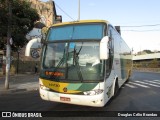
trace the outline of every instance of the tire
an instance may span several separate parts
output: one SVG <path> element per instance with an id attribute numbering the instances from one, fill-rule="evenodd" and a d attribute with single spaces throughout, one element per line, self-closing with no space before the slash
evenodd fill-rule
<path id="1" fill-rule="evenodd" d="M 131 76 L 131 70 L 128 71 L 128 76 L 127 80 L 129 80 Z"/>
<path id="2" fill-rule="evenodd" d="M 128 83 L 130 80 L 131 74 L 131 70 L 128 71 L 128 77 L 127 75 L 126 82 L 124 83 Z"/>
<path id="3" fill-rule="evenodd" d="M 114 96 L 112 97 L 116 97 L 118 95 L 119 87 L 118 80 L 116 80 L 114 91 Z"/>

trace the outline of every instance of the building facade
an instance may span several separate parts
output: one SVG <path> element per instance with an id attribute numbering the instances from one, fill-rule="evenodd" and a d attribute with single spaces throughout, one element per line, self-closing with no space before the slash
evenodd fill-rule
<path id="1" fill-rule="evenodd" d="M 36 9 L 41 18 L 40 21 L 41 22 L 47 26 L 47 27 L 51 26 L 51 25 L 56 23 L 58 22 L 62 22 L 62 17 L 59 15 L 57 15 L 54 1 L 50 0 L 46 2 L 43 2 L 39 0 L 29 0 L 27 1 L 31 2 L 31 7 Z"/>
<path id="2" fill-rule="evenodd" d="M 40 22 L 44 24 L 44 26 L 48 27 L 52 25 L 57 23 L 62 22 L 62 17 L 59 15 L 57 15 L 54 1 L 52 0 L 48 0 L 47 2 L 43 2 L 39 0 L 25 0 L 31 3 L 31 7 L 37 10 L 38 13 L 41 19 L 38 21 L 36 22 Z M 40 59 L 39 58 L 25 57 L 25 47 L 23 47 L 16 53 L 12 53 L 12 58 L 13 58 L 11 62 L 11 71 L 19 73 L 18 72 L 18 71 L 25 72 L 33 72 L 34 70 L 34 65 L 35 63 L 39 63 Z M 39 38 L 43 37 L 41 35 L 41 28 L 37 28 L 35 24 L 35 28 L 26 35 L 26 37 L 28 40 L 28 41 L 35 38 L 39 37 Z M 4 74 L 5 72 L 5 54 L 0 49 L 0 74 Z M 38 52 L 40 51 L 38 48 Z M 12 69 L 13 67 L 13 71 Z"/>

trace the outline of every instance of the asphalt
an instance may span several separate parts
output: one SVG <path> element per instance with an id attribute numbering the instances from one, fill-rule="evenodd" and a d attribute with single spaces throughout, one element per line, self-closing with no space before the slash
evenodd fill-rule
<path id="1" fill-rule="evenodd" d="M 38 90 L 39 86 L 39 85 L 38 81 L 39 83 L 38 77 L 39 79 L 39 75 L 31 74 L 19 74 L 15 75 L 9 76 L 9 89 L 6 89 L 5 86 L 5 76 L 0 76 L 0 94 L 4 94 L 13 93 L 20 92 L 29 91 Z"/>

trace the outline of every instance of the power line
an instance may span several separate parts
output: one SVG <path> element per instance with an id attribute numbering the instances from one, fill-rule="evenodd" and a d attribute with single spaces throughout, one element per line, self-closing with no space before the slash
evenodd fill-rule
<path id="1" fill-rule="evenodd" d="M 56 6 L 67 16 L 74 21 L 75 21 L 70 15 L 63 10 L 60 6 L 55 3 Z"/>
<path id="2" fill-rule="evenodd" d="M 149 25 L 144 25 L 132 26 L 120 26 L 123 27 L 151 27 L 156 26 L 160 26 L 160 24 L 151 24 Z"/>
<path id="3" fill-rule="evenodd" d="M 125 30 L 125 29 L 122 29 L 121 31 L 131 31 L 131 32 L 150 32 L 150 31 L 160 31 L 160 29 L 157 28 L 157 29 L 140 29 L 140 28 L 144 28 L 144 27 L 156 27 L 156 26 L 160 26 L 160 24 L 146 24 L 146 25 L 135 25 L 135 26 L 121 26 L 122 28 L 131 28 L 131 29 L 127 29 Z M 132 28 L 137 28 L 137 29 L 132 29 Z M 139 28 L 139 29 L 138 29 Z"/>
<path id="4" fill-rule="evenodd" d="M 120 31 L 125 31 L 138 32 L 145 32 L 156 31 L 160 31 L 160 29 L 153 29 L 151 30 L 122 30 Z"/>

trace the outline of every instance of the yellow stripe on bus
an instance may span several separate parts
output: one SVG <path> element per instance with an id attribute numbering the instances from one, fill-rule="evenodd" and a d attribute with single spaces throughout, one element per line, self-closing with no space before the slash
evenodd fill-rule
<path id="1" fill-rule="evenodd" d="M 43 83 L 44 86 L 58 92 L 65 93 L 71 93 L 69 94 L 75 93 L 79 93 L 83 91 L 72 90 L 68 90 L 67 87 L 67 86 L 72 83 L 65 83 L 52 81 L 43 79 L 40 79 L 41 83 Z"/>

